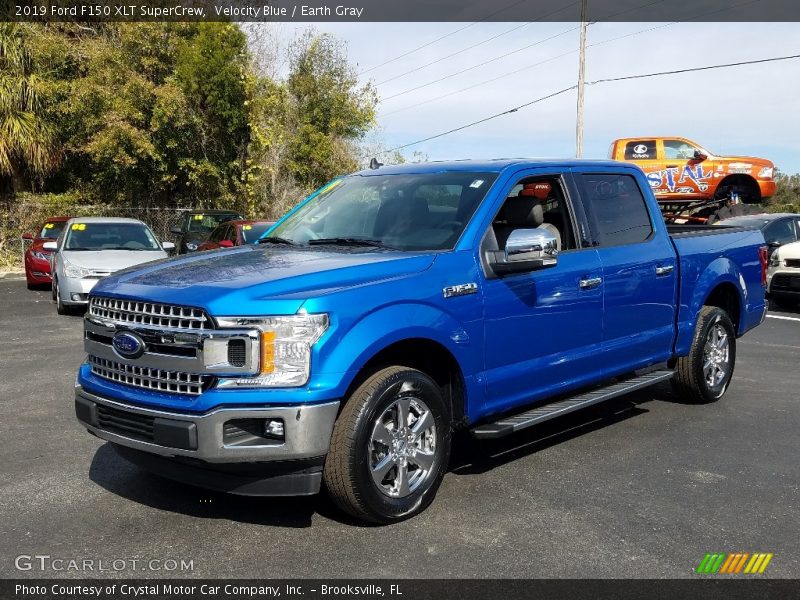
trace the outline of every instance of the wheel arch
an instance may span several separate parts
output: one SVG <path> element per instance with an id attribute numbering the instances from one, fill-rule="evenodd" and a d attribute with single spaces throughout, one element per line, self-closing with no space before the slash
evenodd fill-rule
<path id="1" fill-rule="evenodd" d="M 761 190 L 757 180 L 749 174 L 740 173 L 738 174 L 731 174 L 726 176 L 718 182 L 714 197 L 716 199 L 723 199 L 727 197 L 725 193 L 727 189 L 734 186 L 746 188 L 751 196 L 742 202 L 757 204 L 761 202 Z"/>

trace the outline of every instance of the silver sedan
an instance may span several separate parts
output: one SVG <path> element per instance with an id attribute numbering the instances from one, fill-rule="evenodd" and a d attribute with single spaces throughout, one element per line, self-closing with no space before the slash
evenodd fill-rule
<path id="1" fill-rule="evenodd" d="M 147 225 L 137 219 L 98 217 L 85 217 L 70 219 L 56 242 L 46 242 L 43 248 L 53 250 L 51 258 L 51 271 L 53 275 L 52 293 L 59 314 L 65 314 L 74 308 L 87 304 L 89 292 L 100 279 L 118 270 L 168 257 L 166 252 L 175 248 L 171 242 L 159 242 Z"/>

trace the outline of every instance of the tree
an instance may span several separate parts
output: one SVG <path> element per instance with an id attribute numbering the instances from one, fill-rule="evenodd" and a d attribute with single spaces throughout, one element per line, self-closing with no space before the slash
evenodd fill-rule
<path id="1" fill-rule="evenodd" d="M 0 24 L 0 173 L 11 177 L 13 192 L 17 193 L 29 187 L 30 176 L 42 177 L 56 167 L 60 159 L 60 153 L 52 124 L 44 117 L 47 82 L 39 73 L 30 44 L 32 26 L 7 22 Z"/>
<path id="2" fill-rule="evenodd" d="M 374 125 L 377 96 L 372 84 L 360 85 L 355 70 L 348 62 L 344 45 L 331 36 L 307 30 L 289 46 L 289 74 L 283 81 L 262 76 L 257 81 L 251 120 L 253 130 L 252 161 L 248 167 L 248 178 L 251 202 L 260 212 L 275 216 L 281 215 L 310 191 L 337 176 L 355 170 L 358 166 L 358 143 Z"/>

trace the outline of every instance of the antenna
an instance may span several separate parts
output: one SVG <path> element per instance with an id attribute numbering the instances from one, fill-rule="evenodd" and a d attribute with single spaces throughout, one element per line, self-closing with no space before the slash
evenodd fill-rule
<path id="1" fill-rule="evenodd" d="M 385 165 L 382 163 L 378 162 L 377 158 L 373 157 L 370 162 L 369 164 L 369 168 L 373 170 L 379 169 L 380 167 Z"/>

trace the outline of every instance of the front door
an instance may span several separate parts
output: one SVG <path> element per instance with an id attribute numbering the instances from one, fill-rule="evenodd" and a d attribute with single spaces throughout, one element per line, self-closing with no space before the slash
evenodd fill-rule
<path id="1" fill-rule="evenodd" d="M 503 250 L 508 234 L 514 229 L 544 227 L 559 233 L 561 249 L 556 266 L 530 272 L 486 279 L 482 284 L 485 304 L 485 365 L 486 403 L 483 414 L 502 412 L 576 387 L 600 377 L 602 360 L 598 360 L 602 342 L 602 288 L 599 284 L 601 268 L 598 252 L 593 248 L 584 246 L 563 177 L 533 170 L 522 172 L 506 190 L 505 201 L 486 232 L 483 249 Z M 507 210 L 511 203 L 515 204 L 513 211 Z"/>

